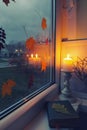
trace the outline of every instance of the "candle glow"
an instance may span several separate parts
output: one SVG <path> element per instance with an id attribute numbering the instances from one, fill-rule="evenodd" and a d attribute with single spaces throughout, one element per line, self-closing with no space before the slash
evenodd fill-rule
<path id="1" fill-rule="evenodd" d="M 29 58 L 29 64 L 34 65 L 32 66 L 39 65 L 40 65 L 40 62 L 41 60 L 37 53 L 34 55 L 35 54 L 31 54 L 31 56 Z"/>
<path id="2" fill-rule="evenodd" d="M 64 58 L 63 63 L 63 71 L 70 72 L 72 72 L 72 59 L 69 54 L 66 55 L 68 56 Z"/>
<path id="3" fill-rule="evenodd" d="M 35 57 L 38 58 L 38 54 L 36 54 Z"/>
<path id="4" fill-rule="evenodd" d="M 33 54 L 31 54 L 31 58 L 33 58 Z"/>

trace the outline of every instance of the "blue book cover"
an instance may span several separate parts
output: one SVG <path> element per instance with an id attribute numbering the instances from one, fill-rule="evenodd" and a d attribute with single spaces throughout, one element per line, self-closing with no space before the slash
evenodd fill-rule
<path id="1" fill-rule="evenodd" d="M 64 101 L 66 100 L 62 101 L 49 101 L 47 104 L 47 109 L 48 119 L 50 127 L 61 127 L 65 128 L 66 126 L 66 128 L 71 127 L 77 127 L 79 123 L 79 115 L 74 109 L 69 101 Z"/>

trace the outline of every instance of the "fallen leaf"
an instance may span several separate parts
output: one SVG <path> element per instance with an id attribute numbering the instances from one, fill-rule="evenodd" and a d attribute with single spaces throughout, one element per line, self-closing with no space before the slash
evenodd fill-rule
<path id="1" fill-rule="evenodd" d="M 49 43 L 48 37 L 45 42 L 46 42 L 46 45 L 50 44 Z"/>

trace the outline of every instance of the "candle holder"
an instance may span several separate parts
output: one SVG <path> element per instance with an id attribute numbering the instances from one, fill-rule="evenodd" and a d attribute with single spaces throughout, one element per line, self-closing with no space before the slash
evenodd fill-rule
<path id="1" fill-rule="evenodd" d="M 70 86 L 70 80 L 72 76 L 72 72 L 69 72 L 63 71 L 64 75 L 64 88 L 61 92 L 64 98 L 65 99 L 69 100 L 71 102 L 76 102 L 76 100 L 74 96 L 72 94 Z"/>

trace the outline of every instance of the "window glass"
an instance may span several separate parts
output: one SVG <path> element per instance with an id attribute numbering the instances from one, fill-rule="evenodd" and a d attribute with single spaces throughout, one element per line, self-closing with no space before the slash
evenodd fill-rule
<path id="1" fill-rule="evenodd" d="M 43 90 L 53 82 L 52 76 L 53 74 L 53 62 L 54 52 L 53 37 L 52 33 L 53 27 L 52 13 L 53 9 L 52 8 L 52 1 L 50 0 L 31 0 L 33 1 L 27 0 L 17 0 L 13 1 L 9 0 L 10 3 L 6 2 L 0 1 L 0 111 L 2 115 L 5 115 L 14 109 L 21 104 L 23 104 L 28 99 L 34 96 L 42 90 Z"/>

